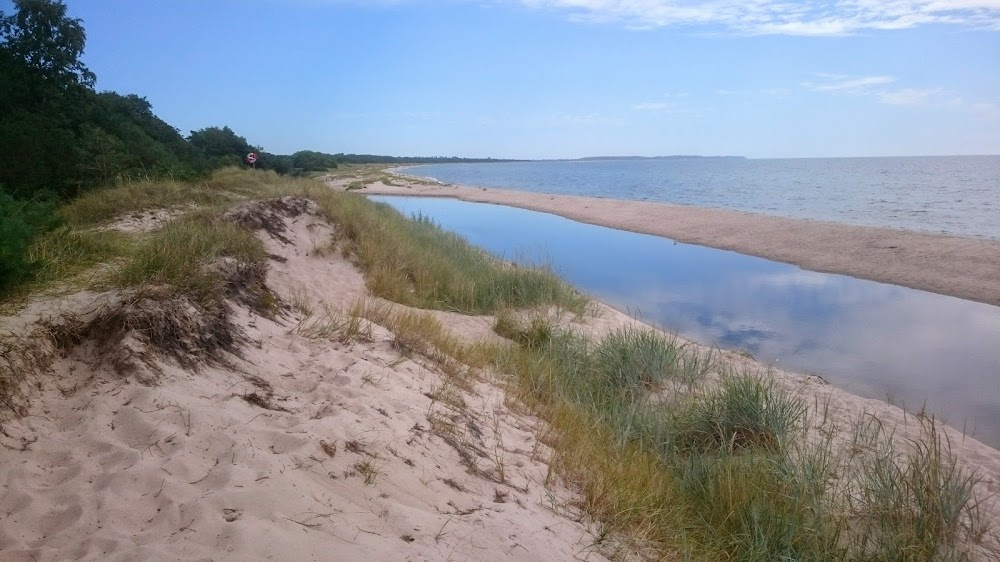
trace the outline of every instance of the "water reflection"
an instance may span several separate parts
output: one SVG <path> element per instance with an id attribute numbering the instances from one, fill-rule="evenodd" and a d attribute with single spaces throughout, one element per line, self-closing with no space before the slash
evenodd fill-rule
<path id="1" fill-rule="evenodd" d="M 372 196 L 408 214 L 421 213 L 485 249 L 512 260 L 549 262 L 559 274 L 573 284 L 620 309 L 639 312 L 644 319 L 702 343 L 749 351 L 757 358 L 794 371 L 822 374 L 826 379 L 857 394 L 884 399 L 889 396 L 915 410 L 926 400 L 929 410 L 943 415 L 952 425 L 961 428 L 964 421 L 975 436 L 995 446 L 1000 445 L 1000 396 L 992 388 L 1000 379 L 1000 307 L 844 276 L 811 272 L 793 266 L 731 252 L 678 243 L 668 239 L 584 224 L 553 215 L 507 207 L 446 199 Z"/>

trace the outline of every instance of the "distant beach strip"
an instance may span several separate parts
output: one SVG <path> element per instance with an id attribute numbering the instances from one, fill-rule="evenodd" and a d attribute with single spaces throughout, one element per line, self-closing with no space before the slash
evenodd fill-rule
<path id="1" fill-rule="evenodd" d="M 977 238 L 1000 240 L 1000 156 L 967 156 L 769 159 L 679 156 L 656 158 L 616 158 L 549 161 L 474 163 L 417 165 L 405 172 L 453 184 L 531 192 L 653 202 L 748 212 L 799 219 L 820 220 L 853 225 L 900 229 Z"/>
<path id="2" fill-rule="evenodd" d="M 1000 306 L 1000 240 L 942 235 L 897 229 L 855 226 L 823 221 L 796 219 L 742 212 L 649 202 L 459 186 L 405 179 L 418 170 L 404 170 L 395 186 L 379 182 L 369 185 L 363 192 L 367 194 L 440 196 L 471 201 L 506 205 L 550 213 L 587 223 L 667 237 L 678 241 L 728 250 L 792 264 L 814 271 L 844 274 Z"/>

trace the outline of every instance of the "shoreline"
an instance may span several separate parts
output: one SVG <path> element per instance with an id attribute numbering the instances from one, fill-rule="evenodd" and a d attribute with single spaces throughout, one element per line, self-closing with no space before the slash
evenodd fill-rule
<path id="1" fill-rule="evenodd" d="M 367 194 L 450 197 L 466 201 L 499 204 L 555 214 L 572 220 L 628 231 L 665 237 L 684 243 L 706 246 L 791 264 L 813 271 L 840 274 L 1000 306 L 1000 241 L 764 215 L 744 212 L 660 203 L 526 192 L 429 183 L 391 169 L 402 185 L 371 184 L 362 191 Z M 327 183 L 333 187 L 343 187 L 334 181 Z"/>

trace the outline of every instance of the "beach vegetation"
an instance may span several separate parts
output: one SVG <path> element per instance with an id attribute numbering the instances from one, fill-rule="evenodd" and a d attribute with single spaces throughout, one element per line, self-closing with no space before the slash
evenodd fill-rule
<path id="1" fill-rule="evenodd" d="M 588 300 L 548 270 L 507 264 L 471 245 L 458 235 L 445 231 L 424 216 L 408 219 L 388 205 L 373 202 L 351 194 L 329 192 L 316 198 L 321 209 L 338 226 L 337 234 L 344 252 L 352 257 L 365 274 L 368 286 L 374 295 L 405 305 L 473 314 L 492 313 L 506 307 L 527 308 L 551 304 L 582 312 Z"/>
<path id="2" fill-rule="evenodd" d="M 975 490 L 982 477 L 962 467 L 933 418 L 920 418 L 920 435 L 901 441 L 870 414 L 853 422 L 850 438 L 837 442 L 827 422 L 813 428 L 809 419 L 828 419 L 830 404 L 806 405 L 803 399 L 784 389 L 766 373 L 733 371 L 726 363 L 658 333 L 638 328 L 621 329 L 595 341 L 554 325 L 542 329 L 539 316 L 518 323 L 509 316 L 499 316 L 496 330 L 517 344 L 497 349 L 496 369 L 510 376 L 508 394 L 550 423 L 543 439 L 555 448 L 550 475 L 582 493 L 583 511 L 602 525 L 603 533 L 625 537 L 630 552 L 645 552 L 652 558 L 673 557 L 698 560 L 977 560 L 988 528 L 978 511 L 982 499 Z"/>

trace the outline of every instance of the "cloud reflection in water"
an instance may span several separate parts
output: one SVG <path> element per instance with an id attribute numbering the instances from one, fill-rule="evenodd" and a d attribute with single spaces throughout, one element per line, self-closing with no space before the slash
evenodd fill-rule
<path id="1" fill-rule="evenodd" d="M 389 203 L 406 214 L 423 213 L 443 227 L 465 236 L 470 242 L 512 260 L 547 263 L 572 284 L 621 309 L 639 313 L 643 319 L 688 338 L 726 348 L 747 350 L 759 359 L 793 371 L 821 374 L 829 381 L 858 394 L 884 399 L 888 396 L 914 410 L 927 400 L 929 411 L 941 414 L 959 429 L 965 421 L 981 440 L 1000 446 L 1000 395 L 993 390 L 1000 379 L 1000 307 L 839 275 L 811 272 L 794 266 L 727 251 L 679 243 L 663 238 L 584 224 L 553 215 L 502 206 L 435 198 L 380 197 L 372 198 Z"/>

